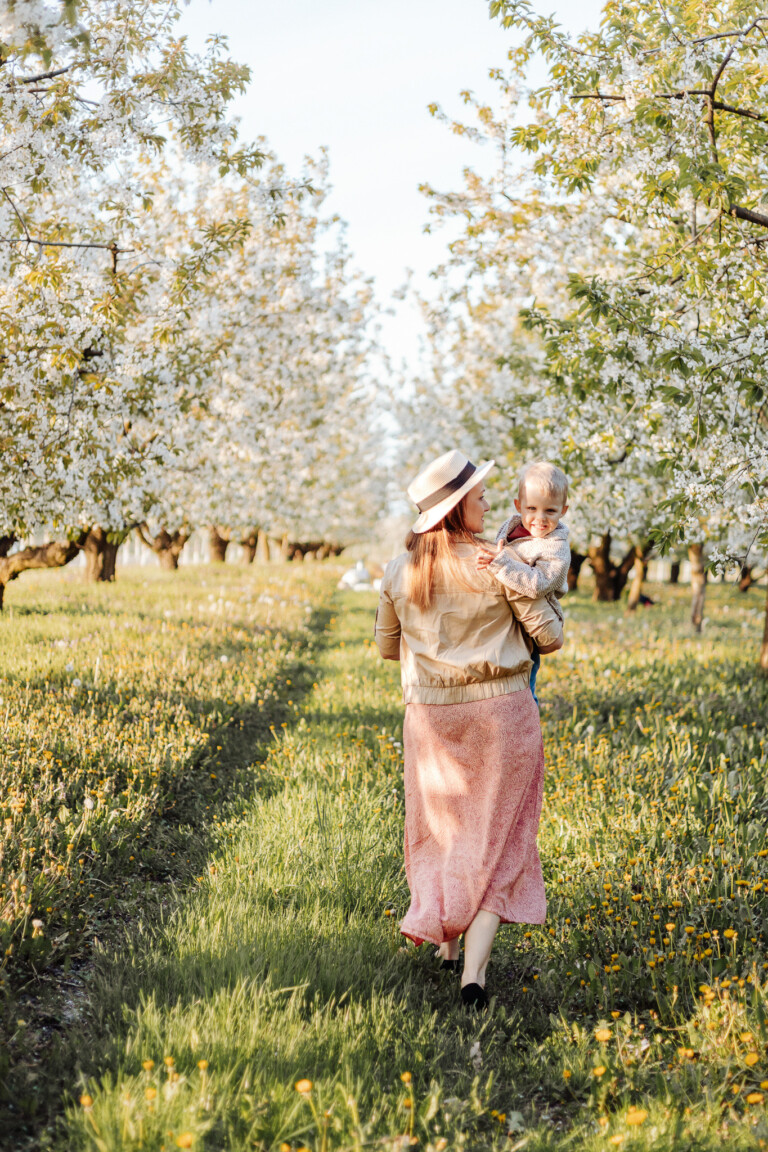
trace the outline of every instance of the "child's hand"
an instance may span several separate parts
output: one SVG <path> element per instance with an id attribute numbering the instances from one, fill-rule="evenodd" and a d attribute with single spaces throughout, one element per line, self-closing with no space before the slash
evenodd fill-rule
<path id="1" fill-rule="evenodd" d="M 476 566 L 478 571 L 484 571 L 496 557 L 498 553 L 483 549 L 478 552 L 476 559 Z"/>

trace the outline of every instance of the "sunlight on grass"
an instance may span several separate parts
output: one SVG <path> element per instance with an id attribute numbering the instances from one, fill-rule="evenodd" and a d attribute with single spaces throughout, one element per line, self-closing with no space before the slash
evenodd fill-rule
<path id="1" fill-rule="evenodd" d="M 371 640 L 373 596 L 339 595 L 318 642 L 297 636 L 293 657 L 305 687 L 292 695 L 294 675 L 272 662 L 277 645 L 241 639 L 237 668 L 210 669 L 203 657 L 242 625 L 230 620 L 211 648 L 203 630 L 188 647 L 201 700 L 224 700 L 233 731 L 255 698 L 264 700 L 270 676 L 282 676 L 280 712 L 270 713 L 273 739 L 253 761 L 246 738 L 239 755 L 252 791 L 218 818 L 217 845 L 169 916 L 138 929 L 98 959 L 90 995 L 95 1008 L 86 1052 L 80 1052 L 60 1144 L 65 1149 L 332 1149 L 417 1146 L 426 1149 L 689 1148 L 755 1148 L 767 1141 L 768 1051 L 764 986 L 768 965 L 764 926 L 768 878 L 764 786 L 768 690 L 754 670 L 758 599 L 715 588 L 705 636 L 689 634 L 685 590 L 658 589 L 662 604 L 627 618 L 619 606 L 591 604 L 582 594 L 568 598 L 568 647 L 545 661 L 540 680 L 548 772 L 540 843 L 549 899 L 547 924 L 503 928 L 488 973 L 493 1010 L 479 1021 L 461 1012 L 456 979 L 440 972 L 429 948 L 406 948 L 396 928 L 409 900 L 402 865 L 402 718 L 397 669 L 380 661 Z M 160 636 L 136 633 L 131 663 L 145 675 Z M 320 606 L 323 590 L 298 581 L 293 626 L 300 629 L 306 605 Z M 202 588 L 192 599 L 191 622 L 208 592 Z M 73 707 L 70 686 L 56 699 Z"/>

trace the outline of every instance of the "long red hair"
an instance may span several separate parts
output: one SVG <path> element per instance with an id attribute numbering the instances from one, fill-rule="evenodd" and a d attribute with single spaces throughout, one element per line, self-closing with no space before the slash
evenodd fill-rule
<path id="1" fill-rule="evenodd" d="M 465 496 L 446 516 L 433 527 L 421 533 L 408 532 L 405 543 L 406 550 L 410 553 L 410 559 L 407 584 L 408 599 L 421 609 L 428 609 L 433 600 L 436 577 L 447 575 L 464 589 L 471 586 L 457 556 L 456 547 L 457 543 L 485 544 L 483 540 L 469 529 L 465 523 Z"/>

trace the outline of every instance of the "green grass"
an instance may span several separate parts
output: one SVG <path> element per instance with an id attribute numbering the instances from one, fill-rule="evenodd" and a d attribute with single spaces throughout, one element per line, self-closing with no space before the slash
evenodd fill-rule
<path id="1" fill-rule="evenodd" d="M 120 928 L 175 902 L 177 888 L 204 869 L 223 817 L 241 809 L 262 781 L 254 764 L 273 737 L 269 726 L 289 720 L 313 679 L 313 650 L 324 627 L 333 573 L 227 568 L 129 575 L 114 586 L 86 586 L 65 572 L 26 578 L 13 587 L 0 621 L 0 1025 L 0 1103 L 5 1104 L 5 1127 L 19 1139 L 38 1128 L 58 1105 L 39 1073 L 55 1067 L 61 1023 L 80 1014 L 93 951 Z"/>
<path id="2" fill-rule="evenodd" d="M 583 594 L 568 599 L 568 646 L 545 661 L 540 680 L 548 773 L 540 842 L 549 900 L 547 925 L 503 927 L 488 971 L 493 1010 L 479 1020 L 462 1014 L 455 979 L 440 974 L 429 948 L 404 947 L 396 927 L 408 900 L 402 865 L 401 707 L 395 666 L 381 663 L 370 641 L 374 598 L 342 595 L 324 633 L 295 634 L 294 664 L 304 668 L 301 694 L 262 705 L 261 716 L 276 707 L 273 742 L 238 725 L 250 706 L 237 684 L 252 681 L 260 651 L 245 641 L 223 697 L 232 701 L 217 770 L 250 782 L 227 812 L 225 794 L 213 805 L 220 827 L 164 914 L 132 920 L 120 942 L 99 950 L 89 966 L 88 1015 L 61 1041 L 71 1060 L 65 1117 L 38 1134 L 39 1145 L 75 1150 L 311 1148 L 534 1149 L 751 1149 L 767 1143 L 768 1043 L 765 1002 L 768 863 L 765 786 L 768 688 L 755 669 L 763 595 L 714 588 L 704 636 L 693 637 L 687 624 L 686 590 L 658 589 L 661 604 L 626 618 L 619 606 L 591 604 Z M 311 590 L 318 621 L 329 584 Z M 156 641 L 149 632 L 135 641 L 141 654 Z M 199 607 L 206 590 L 180 592 Z"/>

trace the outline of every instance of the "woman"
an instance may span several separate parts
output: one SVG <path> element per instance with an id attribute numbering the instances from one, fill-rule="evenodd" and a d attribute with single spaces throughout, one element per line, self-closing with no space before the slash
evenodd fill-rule
<path id="1" fill-rule="evenodd" d="M 536 841 L 541 807 L 544 760 L 538 709 L 529 688 L 530 635 L 544 654 L 562 647 L 562 625 L 548 601 L 524 599 L 475 567 L 487 504 L 483 481 L 494 461 L 477 468 L 455 449 L 427 465 L 407 490 L 421 512 L 406 540 L 406 552 L 388 564 L 382 583 L 375 635 L 382 658 L 400 661 L 405 707 L 405 865 L 412 902 L 400 929 L 418 945 L 427 940 L 437 945 L 445 967 L 458 968 L 460 934 L 466 940 L 461 999 L 474 1008 L 486 1006 L 485 972 L 499 922 L 544 923 L 546 900 Z"/>

